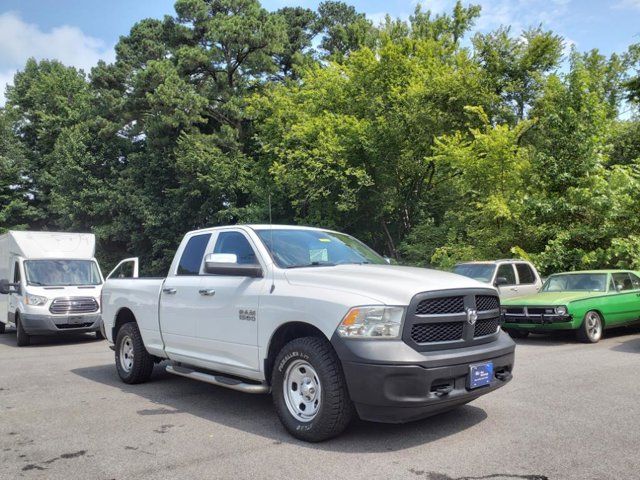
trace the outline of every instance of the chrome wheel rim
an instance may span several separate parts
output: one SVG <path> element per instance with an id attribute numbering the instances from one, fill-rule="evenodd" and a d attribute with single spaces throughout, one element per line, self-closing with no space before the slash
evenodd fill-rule
<path id="1" fill-rule="evenodd" d="M 600 318 L 598 314 L 594 312 L 589 312 L 585 320 L 587 333 L 590 339 L 595 341 L 600 339 L 602 332 L 602 328 Z"/>
<path id="2" fill-rule="evenodd" d="M 286 405 L 291 415 L 299 421 L 304 422 L 309 422 L 315 418 L 321 406 L 321 384 L 316 371 L 309 363 L 303 360 L 296 360 L 287 367 L 284 377 L 283 388 L 284 397 Z"/>
<path id="3" fill-rule="evenodd" d="M 134 358 L 134 350 L 132 338 L 128 336 L 125 336 L 122 341 L 120 348 L 120 353 L 119 358 L 120 364 L 122 368 L 125 372 L 130 372 L 133 366 Z"/>

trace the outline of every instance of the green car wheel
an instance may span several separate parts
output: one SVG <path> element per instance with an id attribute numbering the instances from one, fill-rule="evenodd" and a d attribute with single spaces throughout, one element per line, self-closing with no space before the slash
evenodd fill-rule
<path id="1" fill-rule="evenodd" d="M 585 315 L 582 325 L 577 332 L 577 336 L 579 340 L 585 343 L 597 343 L 602 338 L 603 328 L 603 322 L 599 313 L 595 311 L 588 311 Z"/>

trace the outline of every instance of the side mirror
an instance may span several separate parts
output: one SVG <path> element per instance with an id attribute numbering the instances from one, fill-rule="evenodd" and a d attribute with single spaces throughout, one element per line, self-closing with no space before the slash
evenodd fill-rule
<path id="1" fill-rule="evenodd" d="M 392 259 L 389 257 L 385 256 L 383 257 L 386 263 L 388 264 L 392 264 Z"/>
<path id="2" fill-rule="evenodd" d="M 7 294 L 18 293 L 19 284 L 15 284 L 11 283 L 6 279 L 0 279 L 0 294 Z"/>
<path id="3" fill-rule="evenodd" d="M 214 253 L 206 255 L 205 260 L 205 272 L 210 274 L 230 276 L 239 276 L 244 277 L 259 278 L 263 276 L 262 267 L 258 264 L 237 264 L 237 256 L 234 254 L 226 254 Z"/>
<path id="4" fill-rule="evenodd" d="M 505 277 L 497 277 L 494 284 L 497 287 L 509 284 L 508 283 L 508 279 Z"/>

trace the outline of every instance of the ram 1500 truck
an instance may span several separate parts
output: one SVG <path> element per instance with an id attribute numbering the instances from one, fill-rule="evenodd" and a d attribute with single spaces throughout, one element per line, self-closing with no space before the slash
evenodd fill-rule
<path id="1" fill-rule="evenodd" d="M 137 383 L 149 380 L 154 364 L 168 359 L 167 372 L 250 393 L 272 393 L 276 412 L 287 430 L 297 438 L 309 441 L 322 441 L 342 432 L 356 413 L 364 420 L 398 423 L 418 419 L 465 404 L 506 384 L 512 377 L 515 345 L 501 330 L 500 304 L 496 289 L 466 277 L 439 271 L 393 265 L 350 235 L 322 229 L 291 226 L 245 225 L 204 229 L 188 233 L 181 242 L 166 278 L 128 278 L 124 271 L 137 272 L 138 264 L 118 267 L 107 280 L 102 291 L 103 320 L 106 336 L 114 345 L 116 370 L 124 383 Z"/>

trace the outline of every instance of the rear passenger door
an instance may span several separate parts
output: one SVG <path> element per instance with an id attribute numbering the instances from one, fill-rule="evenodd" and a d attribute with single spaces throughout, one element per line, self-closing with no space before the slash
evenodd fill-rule
<path id="1" fill-rule="evenodd" d="M 498 278 L 503 278 L 506 280 L 506 284 L 497 286 L 499 292 L 500 298 L 504 299 L 521 295 L 519 292 L 514 266 L 511 264 L 504 263 L 499 265 L 496 272 L 496 283 Z"/>
<path id="2" fill-rule="evenodd" d="M 515 266 L 518 278 L 518 292 L 517 290 L 518 295 L 531 295 L 537 293 L 539 288 L 537 284 L 537 276 L 529 264 L 525 263 L 516 263 Z"/>

